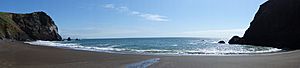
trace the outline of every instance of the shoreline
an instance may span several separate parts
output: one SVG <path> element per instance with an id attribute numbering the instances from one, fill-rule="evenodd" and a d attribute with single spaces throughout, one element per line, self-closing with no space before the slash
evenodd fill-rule
<path id="1" fill-rule="evenodd" d="M 156 57 L 152 56 L 134 55 L 104 53 L 88 51 L 83 51 L 68 49 L 59 48 L 46 46 L 37 46 L 26 44 L 20 41 L 13 41 L 15 42 L 1 40 L 0 43 L 0 68 L 122 68 L 126 67 L 127 64 L 130 64 L 154 58 Z"/>
<path id="2" fill-rule="evenodd" d="M 162 57 L 160 62 L 149 67 L 150 68 L 300 68 L 300 64 L 299 66 L 300 60 L 300 50 L 293 50 L 295 51 L 291 51 L 276 53 L 262 55 L 258 55 L 238 56 L 174 56 Z"/>
<path id="3" fill-rule="evenodd" d="M 188 51 L 183 53 L 179 52 L 175 53 L 155 53 L 147 52 L 147 48 L 145 51 L 139 52 L 139 50 L 135 51 L 126 51 L 126 49 L 122 48 L 115 48 L 117 49 L 111 48 L 107 48 L 102 49 L 101 47 L 85 46 L 79 45 L 81 44 L 77 44 L 69 43 L 69 44 L 57 42 L 58 41 L 51 42 L 53 41 L 36 41 L 32 42 L 23 42 L 26 44 L 37 46 L 43 46 L 59 48 L 66 49 L 76 50 L 83 51 L 101 52 L 103 53 L 120 54 L 138 55 L 156 56 L 246 56 L 257 55 L 261 55 L 276 54 L 282 52 L 286 52 L 290 50 L 287 50 L 279 49 L 270 47 L 268 47 L 273 49 L 271 50 L 260 51 L 248 52 L 234 52 L 224 53 L 226 52 L 215 53 L 197 52 L 188 52 Z M 151 49 L 148 51 L 152 51 Z M 170 51 L 172 51 L 171 49 Z M 154 50 L 155 52 L 155 49 Z M 159 49 L 158 50 L 159 52 Z"/>
<path id="4" fill-rule="evenodd" d="M 26 44 L 20 41 L 15 41 L 13 42 L 0 40 L 0 63 L 0 67 L 15 68 L 54 68 L 52 67 L 59 68 L 117 68 L 125 68 L 131 64 L 143 62 L 150 59 L 158 58 L 161 59 L 149 66 L 149 68 L 284 68 L 299 68 L 300 58 L 300 50 L 289 51 L 285 52 L 273 53 L 270 55 L 235 56 L 211 56 L 207 55 L 203 56 L 175 56 L 153 55 L 129 54 L 120 54 L 100 52 L 87 51 L 79 50 L 67 49 L 55 47 L 45 46 L 39 46 Z"/>
<path id="5" fill-rule="evenodd" d="M 51 46 L 39 45 L 35 45 L 27 43 L 24 42 L 26 41 L 22 41 L 23 43 L 24 44 L 32 46 L 36 46 L 47 47 L 53 48 L 64 49 L 69 50 L 82 51 L 93 52 L 100 53 L 115 54 L 131 55 L 135 55 L 150 56 L 163 56 L 161 57 L 166 56 L 166 57 L 171 56 L 257 56 L 270 55 L 285 54 L 290 53 L 297 52 L 299 51 L 300 53 L 300 50 L 282 50 L 274 52 L 258 53 L 252 53 L 236 54 L 222 54 L 224 55 L 220 54 L 194 54 L 196 55 L 190 54 L 184 54 L 180 55 L 176 54 L 150 54 L 142 53 L 144 54 L 138 53 L 130 53 L 114 52 L 107 52 L 101 51 L 85 50 L 77 49 L 66 47 L 61 47 Z M 20 40 L 19 42 L 21 42 Z"/>

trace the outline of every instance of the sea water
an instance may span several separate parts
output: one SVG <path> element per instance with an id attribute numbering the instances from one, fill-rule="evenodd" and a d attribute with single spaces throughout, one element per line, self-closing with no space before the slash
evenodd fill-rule
<path id="1" fill-rule="evenodd" d="M 76 41 L 75 40 L 71 41 L 44 41 L 38 40 L 40 41 L 24 42 L 34 45 L 49 46 L 79 50 L 83 50 L 101 52 L 113 53 L 130 54 L 134 54 L 155 55 L 240 55 L 259 54 L 268 53 L 281 51 L 281 49 L 269 47 L 265 47 L 248 45 L 238 45 L 222 44 L 216 43 L 221 40 L 219 39 L 205 38 L 114 38 L 110 39 L 84 39 Z"/>

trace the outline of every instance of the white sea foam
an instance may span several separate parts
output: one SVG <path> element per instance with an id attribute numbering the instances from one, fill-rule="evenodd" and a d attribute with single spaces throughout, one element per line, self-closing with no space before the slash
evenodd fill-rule
<path id="1" fill-rule="evenodd" d="M 74 43 L 68 44 L 62 44 L 49 41 L 45 41 L 39 40 L 38 41 L 28 42 L 23 42 L 26 43 L 34 45 L 38 45 L 49 46 L 61 47 L 59 46 L 69 46 L 78 45 L 76 44 L 72 44 Z"/>
<path id="2" fill-rule="evenodd" d="M 276 52 L 281 51 L 281 49 L 273 48 L 271 48 L 271 49 L 259 51 L 254 51 L 240 50 L 224 50 L 210 49 L 206 49 L 192 50 L 188 50 L 184 52 L 191 53 L 198 53 L 213 54 L 250 54 L 261 53 L 265 53 Z"/>
<path id="3" fill-rule="evenodd" d="M 142 52 L 168 52 L 173 50 L 166 50 L 154 49 L 149 49 L 147 50 L 135 50 L 133 51 Z"/>
<path id="4" fill-rule="evenodd" d="M 242 48 L 246 46 L 240 45 L 224 45 L 208 48 L 197 49 L 191 50 L 177 50 L 159 49 L 139 49 L 121 48 L 114 48 L 122 45 L 118 45 L 102 44 L 105 45 L 111 45 L 109 46 L 104 47 L 90 46 L 83 46 L 78 43 L 66 43 L 51 41 L 44 41 L 38 40 L 40 41 L 24 42 L 25 43 L 26 43 L 34 45 L 49 46 L 67 48 L 79 50 L 95 51 L 99 52 L 103 52 L 116 53 L 116 52 L 121 53 L 132 53 L 145 54 L 149 54 L 156 55 L 154 54 L 161 55 L 191 55 L 216 54 L 216 55 L 221 54 L 248 54 L 265 53 L 276 52 L 281 51 L 281 49 L 268 47 L 261 47 L 265 49 L 261 50 L 257 50 L 254 48 L 250 48 L 244 49 Z M 175 45 L 170 45 L 173 46 L 178 46 L 177 44 Z"/>
<path id="5" fill-rule="evenodd" d="M 23 43 L 27 43 L 33 45 L 49 46 L 57 47 L 68 48 L 79 50 L 95 51 L 107 52 L 116 51 L 122 51 L 126 49 L 115 48 L 111 48 L 115 46 L 107 47 L 95 47 L 83 46 L 79 44 L 71 43 L 67 43 L 63 44 L 65 43 L 60 43 L 52 41 L 47 41 L 37 40 L 39 41 L 25 42 Z"/>
<path id="6" fill-rule="evenodd" d="M 200 44 L 195 42 L 191 42 L 187 44 L 194 45 Z"/>
<path id="7" fill-rule="evenodd" d="M 120 45 L 112 45 L 107 47 L 112 48 L 120 46 L 122 45 Z"/>

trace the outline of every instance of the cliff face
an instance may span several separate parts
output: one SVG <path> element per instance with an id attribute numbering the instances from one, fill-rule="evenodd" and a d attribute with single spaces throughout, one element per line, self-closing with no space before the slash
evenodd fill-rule
<path id="1" fill-rule="evenodd" d="M 259 10 L 255 16 L 254 20 L 251 22 L 250 26 L 242 38 L 234 37 L 229 41 L 229 43 L 234 44 L 247 44 L 263 46 L 277 47 L 280 48 L 299 49 L 300 47 L 299 42 L 300 44 L 300 0 L 270 0 L 261 5 Z"/>
<path id="2" fill-rule="evenodd" d="M 52 20 L 46 13 L 42 12 L 37 12 L 26 14 L 22 14 L 8 13 L 0 12 L 0 39 L 12 39 L 24 41 L 25 40 L 48 40 L 52 41 L 57 40 L 61 40 L 61 36 L 58 33 L 58 29 L 57 27 Z"/>

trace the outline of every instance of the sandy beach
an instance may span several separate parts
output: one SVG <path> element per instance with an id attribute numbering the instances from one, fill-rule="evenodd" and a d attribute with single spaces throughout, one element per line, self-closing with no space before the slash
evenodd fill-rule
<path id="1" fill-rule="evenodd" d="M 14 42 L 10 41 L 0 41 L 0 68 L 126 68 L 127 65 L 139 62 L 150 59 L 156 58 L 160 58 L 159 62 L 153 64 L 148 68 L 300 68 L 300 51 L 294 51 L 287 53 L 269 55 L 243 56 L 156 56 L 136 55 L 114 54 L 95 52 L 86 51 L 82 51 L 67 49 L 50 47 L 42 46 L 37 46 L 25 44 L 23 42 L 15 41 Z"/>
<path id="2" fill-rule="evenodd" d="M 279 54 L 270 55 L 266 55 L 248 56 L 189 56 L 171 57 L 163 57 L 160 62 L 151 66 L 150 68 L 300 68 L 300 52 L 298 51 L 294 51 L 296 52 Z"/>
<path id="3" fill-rule="evenodd" d="M 122 68 L 126 67 L 127 64 L 135 63 L 141 61 L 153 58 L 152 56 L 131 55 L 113 54 L 94 52 L 86 51 L 82 51 L 66 49 L 42 46 L 33 46 L 19 42 L 1 41 L 0 44 L 0 68 Z"/>

